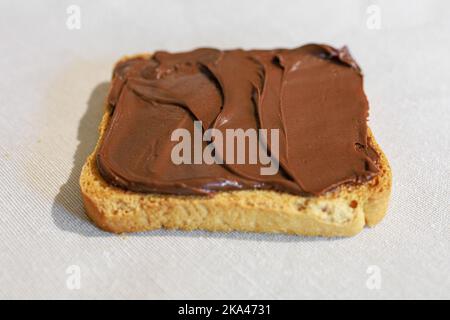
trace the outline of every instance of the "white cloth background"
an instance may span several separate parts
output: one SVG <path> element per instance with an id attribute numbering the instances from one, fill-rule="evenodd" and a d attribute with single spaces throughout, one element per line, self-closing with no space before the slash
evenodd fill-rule
<path id="1" fill-rule="evenodd" d="M 0 8 L 0 298 L 337 298 L 450 298 L 449 212 L 450 186 L 450 5 L 448 1 L 199 1 L 2 1 Z M 185 50 L 200 46 L 257 48 L 294 47 L 309 42 L 328 43 L 337 46 L 347 44 L 365 73 L 365 89 L 371 106 L 370 126 L 390 161 L 394 174 L 392 199 L 388 214 L 381 224 L 350 239 L 329 239 L 263 234 L 160 231 L 120 236 L 99 231 L 84 216 L 77 180 L 82 164 L 96 142 L 98 125 L 113 63 L 123 55 L 156 50 Z M 68 30 L 66 8 L 73 3 L 81 8 L 81 30 Z M 380 30 L 367 28 L 368 6 L 374 4 L 381 10 Z M 366 287 L 369 265 L 381 273 L 381 287 L 377 290 Z M 72 264 L 80 268 L 81 281 L 79 290 L 71 290 L 67 283 Z"/>

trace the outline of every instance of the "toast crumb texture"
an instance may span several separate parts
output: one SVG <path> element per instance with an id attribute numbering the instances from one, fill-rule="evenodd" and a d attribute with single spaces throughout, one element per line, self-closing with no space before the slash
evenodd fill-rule
<path id="1" fill-rule="evenodd" d="M 357 185 L 343 185 L 331 192 L 315 197 L 305 197 L 272 191 L 260 190 L 251 190 L 220 192 L 212 197 L 150 194 L 127 191 L 108 184 L 99 173 L 95 159 L 96 152 L 102 140 L 110 118 L 110 111 L 107 105 L 99 129 L 100 136 L 96 149 L 88 158 L 82 169 L 80 180 L 81 192 L 87 214 L 99 228 L 110 232 L 119 233 L 137 232 L 162 228 L 188 230 L 198 229 L 223 232 L 234 231 L 283 233 L 310 236 L 352 236 L 361 231 L 366 225 L 371 227 L 380 222 L 386 213 L 391 192 L 392 174 L 386 157 L 376 142 L 370 130 L 368 133 L 373 145 L 380 157 L 379 163 L 380 173 L 368 182 Z M 149 54 L 139 55 L 148 58 Z M 134 57 L 125 57 L 122 61 Z"/>

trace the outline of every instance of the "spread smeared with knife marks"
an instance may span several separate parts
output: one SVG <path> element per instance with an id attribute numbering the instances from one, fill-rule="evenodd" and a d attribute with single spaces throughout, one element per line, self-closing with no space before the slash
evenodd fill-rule
<path id="1" fill-rule="evenodd" d="M 204 195 L 222 191 L 253 189 L 267 189 L 302 195 L 318 195 L 345 183 L 363 183 L 378 173 L 377 164 L 378 156 L 370 145 L 367 135 L 368 102 L 364 94 L 361 71 L 345 47 L 339 50 L 329 46 L 312 44 L 293 49 L 257 50 L 221 50 L 205 48 L 183 53 L 157 52 L 149 58 L 141 57 L 124 61 L 116 66 L 108 99 L 112 114 L 106 133 L 97 153 L 97 163 L 100 173 L 109 183 L 131 191 L 171 194 Z M 185 128 L 193 134 L 195 121 L 202 121 L 203 130 L 213 128 L 225 133 L 226 129 L 279 129 L 278 158 L 280 169 L 276 175 L 260 175 L 261 164 L 174 164 L 171 160 L 171 151 L 176 142 L 171 141 L 171 133 L 178 128 Z M 270 151 L 270 141 L 266 142 Z"/>

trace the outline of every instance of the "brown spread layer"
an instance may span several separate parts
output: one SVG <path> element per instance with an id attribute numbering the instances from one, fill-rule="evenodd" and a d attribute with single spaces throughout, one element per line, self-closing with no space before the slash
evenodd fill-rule
<path id="1" fill-rule="evenodd" d="M 115 68 L 108 102 L 111 106 L 112 116 L 97 155 L 97 162 L 100 173 L 108 183 L 129 190 L 140 192 L 201 195 L 220 191 L 250 189 L 267 189 L 303 195 L 320 194 L 346 183 L 363 183 L 378 173 L 376 163 L 378 156 L 371 147 L 367 137 L 368 103 L 363 91 L 362 72 L 345 47 L 339 50 L 325 45 L 310 44 L 294 49 L 258 50 L 220 50 L 205 48 L 183 53 L 156 52 L 150 59 L 138 58 L 119 63 Z M 171 151 L 178 141 L 171 141 L 171 133 L 178 128 L 186 128 L 194 137 L 194 121 L 202 121 L 202 131 L 212 127 L 226 134 L 227 129 L 279 129 L 278 173 L 274 175 L 261 175 L 262 164 L 175 164 L 171 159 Z M 268 140 L 269 151 L 272 143 Z"/>

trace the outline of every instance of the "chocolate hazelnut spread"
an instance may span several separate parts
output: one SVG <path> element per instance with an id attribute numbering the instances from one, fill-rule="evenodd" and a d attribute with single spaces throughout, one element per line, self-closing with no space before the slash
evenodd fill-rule
<path id="1" fill-rule="evenodd" d="M 114 70 L 111 90 L 108 99 L 112 115 L 97 154 L 97 163 L 100 173 L 108 183 L 132 191 L 169 194 L 202 195 L 231 190 L 258 189 L 274 190 L 302 195 L 319 195 L 345 183 L 363 183 L 378 173 L 376 164 L 378 157 L 370 145 L 367 134 L 368 103 L 363 90 L 363 79 L 360 69 L 345 47 L 339 50 L 326 45 L 309 44 L 295 49 L 255 50 L 221 50 L 204 48 L 182 53 L 157 52 L 149 58 L 136 58 L 119 63 Z M 212 163 L 175 164 L 171 159 L 171 152 L 177 142 L 170 139 L 174 129 L 183 128 L 194 134 L 194 121 L 201 121 L 201 130 L 216 129 L 224 134 L 230 129 L 279 129 L 278 153 L 275 160 L 279 163 L 278 173 L 271 175 L 261 175 L 261 164 Z M 272 141 L 263 141 L 270 151 Z"/>

